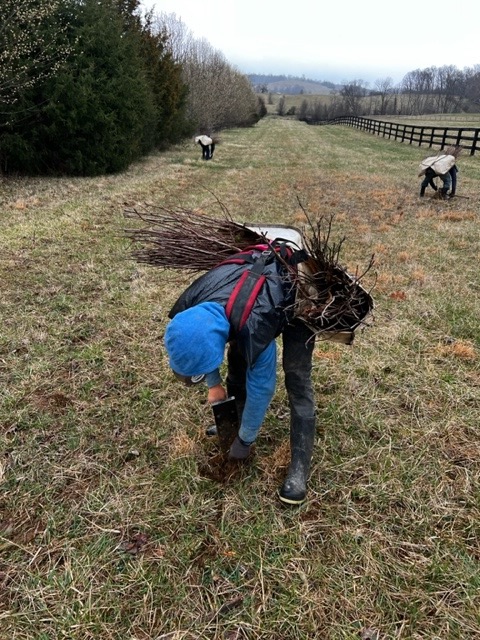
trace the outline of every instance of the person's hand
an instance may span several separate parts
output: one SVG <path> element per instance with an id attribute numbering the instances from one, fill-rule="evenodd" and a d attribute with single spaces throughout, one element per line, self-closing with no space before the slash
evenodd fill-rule
<path id="1" fill-rule="evenodd" d="M 214 386 L 209 388 L 208 393 L 208 402 L 211 404 L 215 402 L 221 401 L 226 399 L 227 395 L 224 387 L 220 384 Z"/>

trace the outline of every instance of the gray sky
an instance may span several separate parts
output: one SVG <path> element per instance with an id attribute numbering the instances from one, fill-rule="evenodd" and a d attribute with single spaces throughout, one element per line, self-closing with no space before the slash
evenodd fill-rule
<path id="1" fill-rule="evenodd" d="M 141 0 L 146 9 L 154 7 L 156 13 L 175 13 L 197 38 L 204 38 L 216 49 L 222 51 L 228 61 L 245 73 L 304 75 L 312 79 L 339 82 L 361 79 L 373 85 L 376 79 L 391 77 L 396 85 L 408 71 L 434 66 L 454 65 L 460 69 L 480 64 L 480 2 L 476 0 L 439 0 L 427 2 L 408 0 L 393 4 L 385 0 L 342 0 L 291 0 L 287 3 L 280 0 Z"/>

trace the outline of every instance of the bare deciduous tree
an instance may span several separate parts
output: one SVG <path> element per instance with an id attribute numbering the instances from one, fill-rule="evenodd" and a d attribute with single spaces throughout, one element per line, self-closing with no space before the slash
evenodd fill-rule
<path id="1" fill-rule="evenodd" d="M 308 100 L 304 98 L 301 103 L 300 107 L 297 113 L 297 118 L 302 121 L 306 120 L 308 112 L 309 106 Z"/>
<path id="2" fill-rule="evenodd" d="M 385 78 L 377 79 L 374 84 L 375 90 L 377 91 L 380 98 L 380 114 L 382 115 L 386 114 L 390 100 L 392 96 L 393 86 L 393 81 L 391 77 L 387 77 Z"/>
<path id="3" fill-rule="evenodd" d="M 343 99 L 344 115 L 360 115 L 362 111 L 362 98 L 365 98 L 366 92 L 365 83 L 361 80 L 354 80 L 351 82 L 344 85 L 340 92 Z"/>
<path id="4" fill-rule="evenodd" d="M 450 65 L 441 67 L 436 70 L 436 81 L 435 85 L 436 109 L 439 113 L 445 113 L 458 111 L 461 99 L 463 80 L 463 74 L 454 66 Z"/>
<path id="5" fill-rule="evenodd" d="M 248 125 L 259 119 L 257 98 L 247 77 L 229 64 L 222 52 L 214 49 L 206 39 L 196 39 L 182 21 L 173 14 L 162 14 L 157 17 L 156 28 L 165 32 L 175 60 L 181 64 L 183 71 L 183 80 L 188 87 L 187 108 L 189 118 L 195 125 L 197 129 L 211 133 L 224 127 Z"/>
<path id="6" fill-rule="evenodd" d="M 465 98 L 478 105 L 480 105 L 480 64 L 470 68 L 464 69 L 464 94 Z"/>
<path id="7" fill-rule="evenodd" d="M 405 109 L 407 115 L 419 115 L 434 112 L 433 95 L 435 87 L 435 67 L 431 67 L 424 69 L 419 69 L 409 72 L 403 79 L 401 88 L 407 98 Z"/>
<path id="8" fill-rule="evenodd" d="M 0 102 L 12 104 L 18 100 L 19 93 L 24 89 L 32 86 L 41 80 L 56 72 L 66 59 L 71 49 L 64 39 L 66 25 L 61 22 L 58 12 L 63 0 L 2 0 L 0 12 Z"/>

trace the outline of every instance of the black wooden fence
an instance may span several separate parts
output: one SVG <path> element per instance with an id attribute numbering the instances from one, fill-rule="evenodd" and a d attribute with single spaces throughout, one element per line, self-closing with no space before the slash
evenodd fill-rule
<path id="1" fill-rule="evenodd" d="M 338 124 L 350 126 L 381 136 L 390 138 L 411 144 L 415 144 L 432 147 L 437 146 L 441 149 L 451 145 L 461 146 L 465 151 L 469 151 L 472 156 L 480 149 L 480 129 L 464 127 L 447 127 L 417 126 L 406 124 L 400 124 L 353 116 L 341 116 L 321 124 Z"/>

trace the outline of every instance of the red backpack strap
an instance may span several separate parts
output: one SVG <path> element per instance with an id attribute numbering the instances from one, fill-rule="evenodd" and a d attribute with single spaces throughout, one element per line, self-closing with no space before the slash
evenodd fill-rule
<path id="1" fill-rule="evenodd" d="M 265 256 L 261 255 L 257 260 L 251 269 L 243 272 L 233 290 L 226 305 L 225 310 L 226 315 L 236 332 L 240 331 L 243 327 L 266 280 L 266 276 L 263 273 L 265 262 Z"/>
<path id="2" fill-rule="evenodd" d="M 244 251 L 224 260 L 221 264 L 253 264 L 251 268 L 242 273 L 227 302 L 225 309 L 226 315 L 235 331 L 239 331 L 243 328 L 259 294 L 266 280 L 265 272 L 265 265 L 275 259 L 276 255 L 283 259 L 283 261 L 295 269 L 298 263 L 304 261 L 308 255 L 302 250 L 295 251 L 283 241 L 273 241 L 272 243 L 247 247 Z M 260 255 L 255 259 L 253 253 L 261 251 Z"/>

